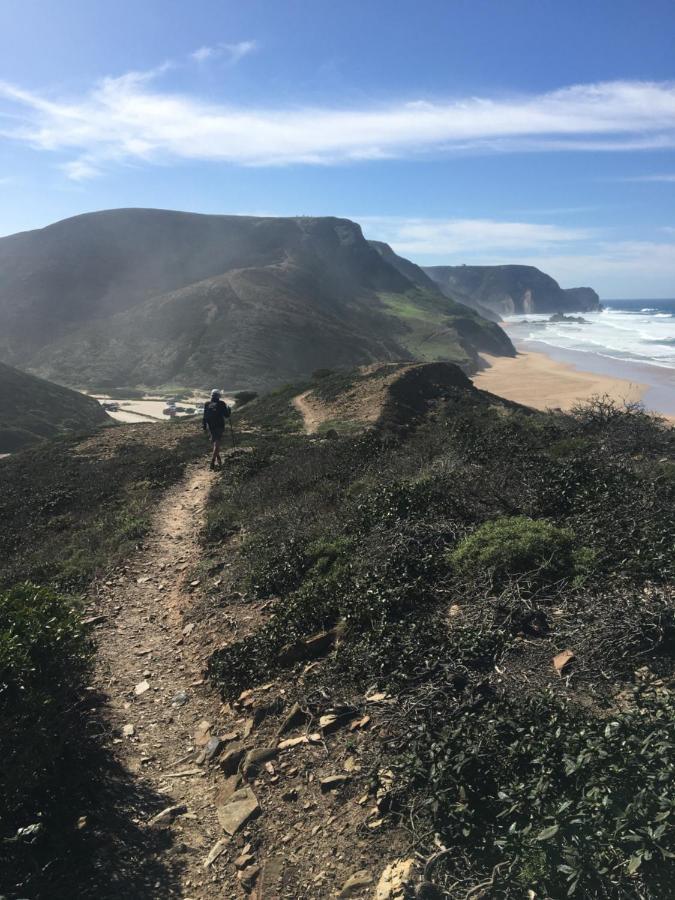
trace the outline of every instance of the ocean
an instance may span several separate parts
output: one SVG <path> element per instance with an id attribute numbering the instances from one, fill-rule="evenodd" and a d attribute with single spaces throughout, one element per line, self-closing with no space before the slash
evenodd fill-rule
<path id="1" fill-rule="evenodd" d="M 649 408 L 668 414 L 675 414 L 675 299 L 663 300 L 640 299 L 636 300 L 602 300 L 604 310 L 594 313 L 574 313 L 570 315 L 583 318 L 583 322 L 549 322 L 550 315 L 523 314 L 506 317 L 503 324 L 517 349 L 543 352 L 556 360 L 569 363 L 581 370 L 611 375 L 648 386 L 643 400 Z"/>
<path id="2" fill-rule="evenodd" d="M 573 313 L 574 317 L 582 317 L 588 324 L 548 322 L 549 315 L 515 315 L 505 318 L 510 335 L 517 341 L 535 341 L 564 349 L 593 353 L 620 361 L 641 363 L 675 369 L 675 300 L 646 300 L 603 301 L 604 308 L 602 312 L 592 313 Z"/>

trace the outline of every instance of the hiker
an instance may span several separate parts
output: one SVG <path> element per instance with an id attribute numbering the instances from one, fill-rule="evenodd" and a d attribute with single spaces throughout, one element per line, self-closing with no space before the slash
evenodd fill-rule
<path id="1" fill-rule="evenodd" d="M 211 400 L 204 403 L 203 424 L 204 433 L 208 430 L 213 446 L 213 452 L 210 467 L 212 470 L 216 468 L 216 462 L 222 467 L 222 460 L 220 456 L 220 446 L 225 430 L 226 419 L 230 417 L 230 409 L 226 403 L 220 399 L 220 392 L 214 389 L 211 393 Z"/>

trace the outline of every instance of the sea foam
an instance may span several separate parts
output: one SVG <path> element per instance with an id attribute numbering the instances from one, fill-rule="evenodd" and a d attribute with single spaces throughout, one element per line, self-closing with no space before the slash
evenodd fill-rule
<path id="1" fill-rule="evenodd" d="M 629 306 L 624 302 L 614 305 L 608 300 L 602 312 L 574 314 L 585 319 L 584 323 L 572 322 L 549 322 L 549 315 L 514 315 L 505 319 L 509 334 L 517 341 L 536 341 L 563 349 L 590 353 L 626 362 L 633 361 L 675 370 L 675 301 L 653 301 L 651 306 L 642 305 L 646 301 L 636 300 Z"/>

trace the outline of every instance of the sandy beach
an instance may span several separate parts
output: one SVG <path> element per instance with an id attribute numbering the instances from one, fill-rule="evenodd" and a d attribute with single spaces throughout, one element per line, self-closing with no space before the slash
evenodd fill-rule
<path id="1" fill-rule="evenodd" d="M 569 409 L 578 401 L 587 399 L 595 395 L 608 395 L 616 400 L 633 402 L 642 400 L 647 390 L 647 385 L 596 373 L 580 371 L 570 364 L 554 360 L 542 352 L 521 351 L 516 358 L 498 357 L 480 354 L 490 367 L 472 377 L 476 387 L 525 405 L 544 410 L 548 408 Z"/>

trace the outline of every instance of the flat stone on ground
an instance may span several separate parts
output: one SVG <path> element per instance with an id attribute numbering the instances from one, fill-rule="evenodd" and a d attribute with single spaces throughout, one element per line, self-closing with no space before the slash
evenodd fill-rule
<path id="1" fill-rule="evenodd" d="M 356 872 L 351 875 L 344 884 L 338 896 L 340 898 L 347 898 L 352 897 L 361 893 L 372 883 L 373 877 L 368 870 L 363 869 Z"/>
<path id="2" fill-rule="evenodd" d="M 233 835 L 251 818 L 260 812 L 260 807 L 257 799 L 251 788 L 247 786 L 234 792 L 225 805 L 217 808 L 217 815 L 222 828 L 228 834 Z"/>

